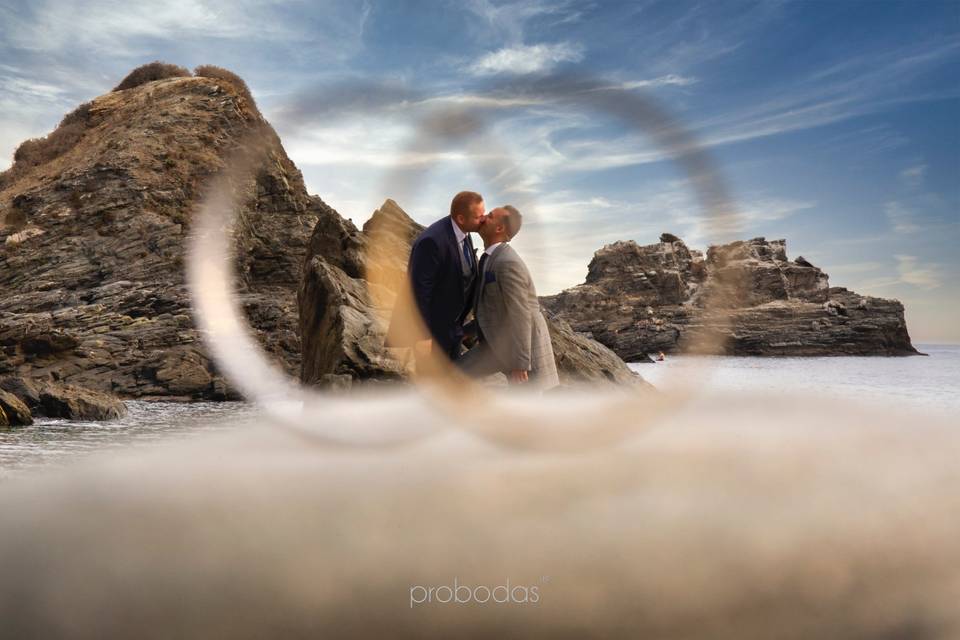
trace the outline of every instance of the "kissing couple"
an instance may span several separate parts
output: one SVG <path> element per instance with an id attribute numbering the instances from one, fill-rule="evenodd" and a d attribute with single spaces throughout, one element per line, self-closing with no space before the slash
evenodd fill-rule
<path id="1" fill-rule="evenodd" d="M 449 215 L 431 224 L 413 241 L 407 272 L 413 300 L 399 296 L 385 343 L 391 347 L 413 347 L 418 368 L 424 367 L 431 356 L 445 356 L 469 376 L 482 377 L 501 372 L 511 384 L 545 390 L 560 385 L 549 333 L 529 270 L 510 244 L 522 227 L 522 214 L 510 204 L 486 212 L 482 195 L 464 190 L 452 199 Z M 409 320 L 412 309 L 418 312 L 430 335 L 427 339 L 415 340 L 400 326 Z M 484 250 L 478 261 L 471 236 L 475 231 L 483 241 Z"/>

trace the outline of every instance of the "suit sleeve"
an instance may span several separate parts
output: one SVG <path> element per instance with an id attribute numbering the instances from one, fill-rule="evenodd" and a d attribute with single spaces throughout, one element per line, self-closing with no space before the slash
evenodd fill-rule
<path id="1" fill-rule="evenodd" d="M 417 242 L 412 249 L 410 257 L 410 277 L 416 306 L 424 323 L 428 323 L 430 306 L 433 298 L 440 273 L 441 258 L 438 245 L 432 238 L 426 237 Z"/>
<path id="2" fill-rule="evenodd" d="M 506 261 L 498 269 L 497 278 L 505 305 L 506 316 L 504 325 L 510 337 L 511 352 L 509 365 L 511 370 L 532 370 L 532 347 L 533 319 L 528 306 L 529 276 L 522 264 L 514 261 Z"/>

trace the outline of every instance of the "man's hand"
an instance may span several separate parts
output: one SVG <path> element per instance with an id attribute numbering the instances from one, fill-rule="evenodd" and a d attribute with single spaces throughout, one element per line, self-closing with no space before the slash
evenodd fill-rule
<path id="1" fill-rule="evenodd" d="M 519 384 L 527 382 L 529 378 L 527 370 L 512 370 L 510 373 L 510 382 L 515 384 Z"/>

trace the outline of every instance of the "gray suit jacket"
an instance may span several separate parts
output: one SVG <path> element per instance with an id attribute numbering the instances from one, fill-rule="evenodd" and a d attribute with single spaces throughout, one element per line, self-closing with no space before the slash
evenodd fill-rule
<path id="1" fill-rule="evenodd" d="M 532 279 L 526 266 L 515 250 L 506 242 L 497 247 L 487 259 L 483 273 L 479 274 L 474 293 L 474 312 L 481 339 L 480 344 L 465 355 L 465 369 L 469 371 L 478 359 L 493 360 L 495 368 L 507 374 L 512 370 L 525 370 L 530 372 L 531 384 L 544 389 L 557 386 L 559 382 L 549 331 L 542 313 Z M 484 353 L 488 348 L 490 352 L 483 358 Z"/>

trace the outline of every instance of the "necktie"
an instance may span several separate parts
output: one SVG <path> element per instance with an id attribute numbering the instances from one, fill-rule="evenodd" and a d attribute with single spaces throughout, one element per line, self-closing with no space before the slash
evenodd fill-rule
<path id="1" fill-rule="evenodd" d="M 463 310 L 459 316 L 457 322 L 458 325 L 462 325 L 466 317 L 473 308 L 475 298 L 480 286 L 478 273 L 474 269 L 475 256 L 469 246 L 468 237 L 462 242 L 463 254 L 470 272 L 469 285 L 465 291 L 465 295 L 466 303 Z M 485 253 L 481 258 L 480 262 L 481 268 L 486 255 Z"/>
<path id="2" fill-rule="evenodd" d="M 478 275 L 482 277 L 484 266 L 487 259 L 490 255 L 485 252 L 481 257 L 479 263 L 478 271 Z"/>
<path id="3" fill-rule="evenodd" d="M 472 270 L 473 270 L 475 263 L 475 257 L 468 243 L 469 241 L 469 235 L 463 239 L 462 247 L 467 266 Z"/>

